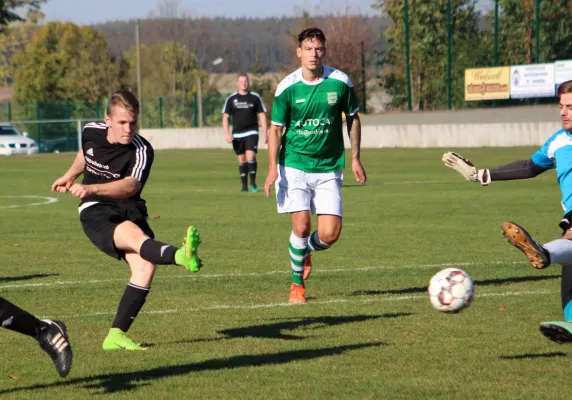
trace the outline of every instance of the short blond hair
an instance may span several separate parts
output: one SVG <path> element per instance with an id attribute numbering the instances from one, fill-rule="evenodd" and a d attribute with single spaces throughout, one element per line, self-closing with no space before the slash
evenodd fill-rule
<path id="1" fill-rule="evenodd" d="M 107 106 L 106 110 L 106 114 L 111 117 L 114 108 L 118 106 L 122 106 L 133 115 L 139 115 L 139 102 L 135 95 L 131 92 L 126 90 L 121 90 L 114 93 L 111 97 Z"/>

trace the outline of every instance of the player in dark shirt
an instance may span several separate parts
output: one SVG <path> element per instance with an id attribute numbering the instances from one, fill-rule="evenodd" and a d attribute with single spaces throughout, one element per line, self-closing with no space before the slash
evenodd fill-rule
<path id="1" fill-rule="evenodd" d="M 249 84 L 248 76 L 245 72 L 238 73 L 238 91 L 228 97 L 223 108 L 223 127 L 226 141 L 232 144 L 239 163 L 239 172 L 242 184 L 242 192 L 247 192 L 247 172 L 250 177 L 250 187 L 252 192 L 258 192 L 256 181 L 257 164 L 256 157 L 259 139 L 259 118 L 262 134 L 262 139 L 265 144 L 267 141 L 267 134 L 266 109 L 260 96 L 256 93 L 248 90 Z M 229 117 L 232 117 L 232 136 L 229 127 Z"/>
<path id="2" fill-rule="evenodd" d="M 70 370 L 72 362 L 72 351 L 67 332 L 67 327 L 62 321 L 40 320 L 31 314 L 5 299 L 0 296 L 0 323 L 2 327 L 31 337 L 37 340 L 44 351 L 48 353 L 54 364 L 59 375 L 63 377 L 67 376 Z"/>
<path id="3" fill-rule="evenodd" d="M 63 193 L 68 192 L 81 199 L 79 207 L 80 219 L 84 232 L 96 247 L 112 257 L 126 260 L 131 270 L 131 277 L 118 307 L 116 316 L 109 333 L 103 343 L 103 350 L 125 349 L 130 350 L 145 350 L 145 348 L 127 338 L 125 334 L 145 302 L 157 265 L 178 264 L 195 273 L 203 266 L 197 252 L 200 240 L 197 228 L 190 226 L 181 248 L 154 240 L 155 235 L 147 223 L 148 216 L 145 202 L 140 195 L 149 176 L 153 160 L 153 149 L 147 140 L 137 134 L 137 123 L 139 104 L 136 97 L 129 91 L 119 91 L 112 95 L 106 111 L 105 123 L 90 123 L 83 128 L 82 146 L 69 170 L 52 184 L 52 191 Z M 84 176 L 82 183 L 73 183 L 83 172 Z"/>

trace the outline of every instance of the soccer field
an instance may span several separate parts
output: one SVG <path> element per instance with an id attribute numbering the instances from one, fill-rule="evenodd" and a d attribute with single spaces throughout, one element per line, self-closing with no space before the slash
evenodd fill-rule
<path id="1" fill-rule="evenodd" d="M 128 267 L 98 251 L 82 233 L 74 197 L 50 193 L 50 184 L 72 163 L 73 153 L 0 158 L 0 242 L 1 252 L 0 295 L 41 317 L 62 319 L 68 326 L 75 357 L 69 378 L 59 379 L 49 359 L 30 338 L 0 329 L 0 398 L 84 398 L 98 394 L 109 398 L 280 399 L 502 399 L 567 398 L 571 348 L 550 342 L 538 332 L 539 322 L 561 319 L 558 265 L 540 271 L 532 268 L 521 253 L 504 241 L 499 224 L 508 219 L 524 225 L 541 243 L 556 238 L 562 211 L 554 170 L 528 181 L 494 182 L 488 187 L 472 184 L 440 163 L 442 149 L 365 149 L 361 156 L 369 178 L 366 186 L 356 185 L 348 161 L 343 189 L 344 227 L 340 240 L 331 250 L 313 255 L 314 269 L 307 284 L 308 304 L 288 305 L 290 270 L 288 254 L 289 217 L 276 214 L 276 203 L 261 193 L 241 193 L 235 156 L 231 151 L 213 150 L 157 151 L 153 171 L 142 196 L 147 200 L 152 228 L 159 240 L 179 245 L 188 224 L 197 225 L 202 239 L 200 253 L 206 266 L 196 275 L 176 266 L 159 266 L 147 303 L 128 334 L 134 340 L 152 347 L 146 352 L 105 352 L 100 349 L 129 276 Z M 457 314 L 442 314 L 431 307 L 425 290 L 432 274 L 448 266 L 462 266 L 475 280 L 474 304 Z M 458 150 L 481 167 L 493 167 L 513 160 L 529 158 L 535 148 Z M 259 184 L 262 188 L 267 169 L 266 152 L 259 153 Z"/>

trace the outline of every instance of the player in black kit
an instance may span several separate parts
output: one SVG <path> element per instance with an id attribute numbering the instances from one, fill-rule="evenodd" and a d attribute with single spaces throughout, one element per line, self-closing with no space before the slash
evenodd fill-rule
<path id="1" fill-rule="evenodd" d="M 5 299 L 0 296 L 0 323 L 2 327 L 31 337 L 37 340 L 44 351 L 48 353 L 54 364 L 59 375 L 63 377 L 67 376 L 70 370 L 72 362 L 72 351 L 67 332 L 67 327 L 62 321 L 40 320 L 31 314 Z"/>
<path id="2" fill-rule="evenodd" d="M 103 350 L 125 349 L 130 350 L 146 350 L 142 346 L 127 338 L 125 334 L 145 302 L 157 265 L 178 264 L 193 272 L 197 272 L 203 266 L 197 252 L 200 241 L 197 229 L 191 225 L 180 249 L 153 239 L 155 235 L 147 223 L 148 215 L 145 201 L 140 196 L 150 173 L 154 155 L 151 144 L 137 133 L 137 124 L 139 105 L 137 98 L 130 91 L 118 91 L 111 97 L 106 110 L 105 123 L 89 123 L 83 129 L 82 146 L 69 170 L 52 184 L 52 191 L 63 193 L 68 192 L 81 199 L 79 207 L 80 219 L 84 232 L 96 247 L 112 257 L 126 260 L 131 270 L 131 278 L 120 301 L 115 319 L 109 332 L 103 343 Z M 73 182 L 83 172 L 84 176 L 82 184 Z"/>
<path id="3" fill-rule="evenodd" d="M 256 160 L 259 138 L 258 126 L 259 128 L 258 118 L 260 122 L 263 143 L 267 143 L 267 134 L 266 109 L 260 96 L 256 93 L 248 90 L 249 84 L 248 76 L 245 72 L 238 73 L 238 91 L 227 98 L 223 110 L 223 127 L 226 141 L 233 144 L 233 148 L 238 159 L 240 176 L 242 184 L 242 192 L 247 192 L 247 172 L 250 177 L 250 187 L 252 192 L 258 192 L 256 181 L 257 164 Z M 229 129 L 229 116 L 232 116 L 232 136 Z"/>

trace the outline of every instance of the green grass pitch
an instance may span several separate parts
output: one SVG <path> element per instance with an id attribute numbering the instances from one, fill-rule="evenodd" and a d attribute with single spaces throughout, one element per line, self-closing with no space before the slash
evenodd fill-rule
<path id="1" fill-rule="evenodd" d="M 129 276 L 127 266 L 104 255 L 92 246 L 81 230 L 74 197 L 50 193 L 50 184 L 72 163 L 72 153 L 0 158 L 0 294 L 41 317 L 60 318 L 68 324 L 75 357 L 69 378 L 59 379 L 49 359 L 32 339 L 0 329 L 0 398 L 85 398 L 98 395 L 106 398 L 281 399 L 505 399 L 564 398 L 570 379 L 571 348 L 548 341 L 538 331 L 539 322 L 561 319 L 558 265 L 539 271 L 532 268 L 521 253 L 504 241 L 499 224 L 508 219 L 524 225 L 541 243 L 557 237 L 562 210 L 554 170 L 530 181 L 494 182 L 488 187 L 470 183 L 440 163 L 441 149 L 365 149 L 361 156 L 369 178 L 366 186 L 356 185 L 348 163 L 343 190 L 344 226 L 340 241 L 330 250 L 314 255 L 314 272 L 307 284 L 308 304 L 291 306 L 287 303 L 290 277 L 287 245 L 290 232 L 289 216 L 277 215 L 275 200 L 260 193 L 241 193 L 236 160 L 231 151 L 215 150 L 157 151 L 153 170 L 144 192 L 154 230 L 159 240 L 179 245 L 187 225 L 197 225 L 203 241 L 200 252 L 206 266 L 196 275 L 179 266 L 159 266 L 147 303 L 128 334 L 133 340 L 152 346 L 148 352 L 102 352 L 101 345 Z M 457 314 L 437 313 L 430 305 L 425 290 L 431 275 L 448 266 L 461 266 L 474 278 L 476 289 L 473 305 Z M 530 157 L 535 148 L 458 149 L 479 166 L 490 167 Z M 267 169 L 266 152 L 259 153 L 259 184 L 262 188 Z"/>

